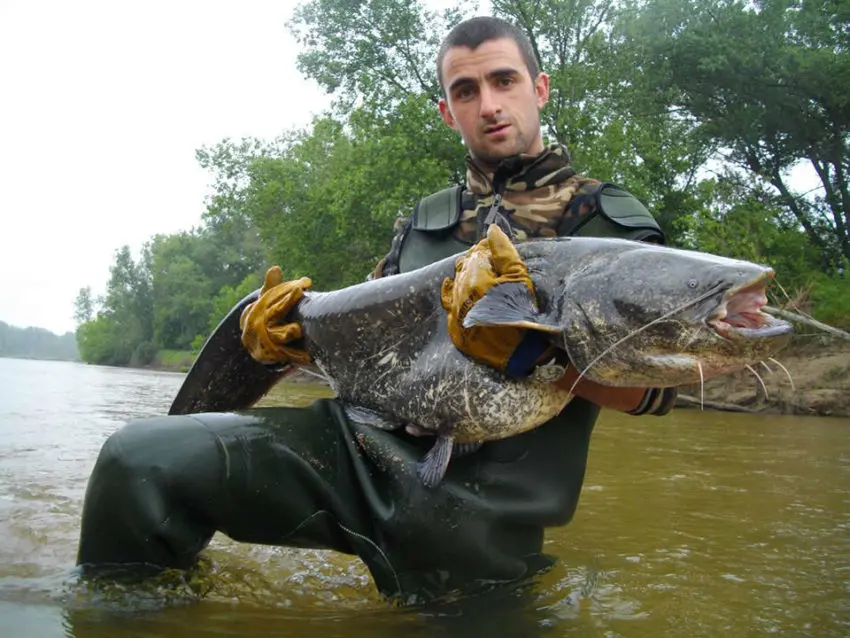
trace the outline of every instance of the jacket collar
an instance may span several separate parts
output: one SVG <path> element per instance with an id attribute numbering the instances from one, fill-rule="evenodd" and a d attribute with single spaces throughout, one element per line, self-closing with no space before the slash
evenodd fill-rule
<path id="1" fill-rule="evenodd" d="M 557 143 L 549 146 L 537 155 L 522 154 L 503 159 L 493 172 L 486 171 L 468 154 L 466 160 L 466 183 L 468 189 L 478 195 L 488 195 L 496 191 L 527 191 L 563 181 L 574 175 L 568 150 L 562 145 Z"/>

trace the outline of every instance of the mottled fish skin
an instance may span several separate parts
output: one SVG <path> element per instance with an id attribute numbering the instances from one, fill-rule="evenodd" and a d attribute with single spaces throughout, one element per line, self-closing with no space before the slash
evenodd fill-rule
<path id="1" fill-rule="evenodd" d="M 790 324 L 767 318 L 764 331 L 743 332 L 730 339 L 719 335 L 707 323 L 733 292 L 773 275 L 771 269 L 747 262 L 620 239 L 582 238 L 535 239 L 516 245 L 535 284 L 539 312 L 530 311 L 523 325 L 543 325 L 553 345 L 564 349 L 573 364 L 592 380 L 612 386 L 669 387 L 697 381 L 705 371 L 741 369 L 780 350 L 790 337 Z M 307 292 L 291 317 L 302 324 L 303 344 L 342 401 L 374 411 L 389 422 L 407 424 L 449 439 L 450 444 L 476 443 L 508 437 L 533 429 L 559 414 L 572 395 L 550 383 L 558 375 L 547 371 L 519 380 L 511 380 L 489 367 L 475 362 L 456 350 L 448 334 L 440 293 L 443 280 L 454 275 L 456 255 L 409 273 L 373 280 L 334 292 Z M 426 484 L 438 484 L 444 470 L 445 454 L 431 454 L 443 468 L 419 468 Z"/>
<path id="2" fill-rule="evenodd" d="M 393 422 L 408 423 L 433 432 L 449 428 L 456 443 L 471 443 L 507 437 L 533 428 L 556 416 L 568 402 L 571 395 L 549 383 L 551 377 L 512 381 L 491 368 L 475 362 L 457 350 L 448 335 L 445 312 L 440 301 L 442 280 L 453 273 L 454 259 L 449 259 L 421 271 L 365 283 L 342 291 L 306 294 L 293 318 L 301 323 L 306 346 L 338 397 L 346 402 L 373 410 Z"/>

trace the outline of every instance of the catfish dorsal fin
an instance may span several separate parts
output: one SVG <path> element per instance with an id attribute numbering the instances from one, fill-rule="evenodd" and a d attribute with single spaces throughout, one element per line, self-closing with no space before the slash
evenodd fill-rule
<path id="1" fill-rule="evenodd" d="M 464 319 L 463 327 L 468 328 L 485 325 L 522 327 L 539 331 L 556 333 L 561 331 L 559 327 L 546 322 L 546 317 L 537 311 L 535 298 L 524 283 L 518 282 L 509 282 L 495 285 L 473 306 Z"/>

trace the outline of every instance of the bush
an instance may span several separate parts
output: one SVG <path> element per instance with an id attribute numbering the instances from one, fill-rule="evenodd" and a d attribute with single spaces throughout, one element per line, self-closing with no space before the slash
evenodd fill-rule
<path id="1" fill-rule="evenodd" d="M 850 275 L 846 274 L 831 277 L 822 273 L 817 273 L 812 276 L 810 295 L 810 307 L 807 312 L 817 320 L 837 328 L 850 331 Z"/>
<path id="2" fill-rule="evenodd" d="M 184 371 L 184 372 L 189 370 L 194 360 L 194 354 L 190 351 L 180 350 L 164 349 L 157 352 L 155 359 L 155 363 L 156 367 L 169 370 Z"/>

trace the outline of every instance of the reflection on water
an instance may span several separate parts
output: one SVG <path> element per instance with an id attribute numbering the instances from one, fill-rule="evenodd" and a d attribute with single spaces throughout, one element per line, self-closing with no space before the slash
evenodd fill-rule
<path id="1" fill-rule="evenodd" d="M 594 436 L 586 485 L 576 518 L 568 527 L 547 533 L 547 551 L 559 557 L 556 567 L 524 588 L 422 609 L 400 609 L 389 606 L 374 591 L 368 573 L 358 560 L 329 552 L 242 545 L 217 535 L 197 571 L 171 574 L 146 587 L 76 582 L 73 571 L 82 498 L 89 473 L 103 440 L 129 419 L 165 413 L 184 375 L 69 364 L 0 359 L 0 636 L 301 636 L 308 632 L 326 636 L 433 635 L 436 629 L 479 636 L 639 636 L 792 635 L 837 636 L 850 634 L 850 420 L 737 415 L 689 410 L 661 418 L 604 414 Z M 277 395 L 277 401 L 300 405 L 327 393 L 326 388 L 293 384 Z"/>

